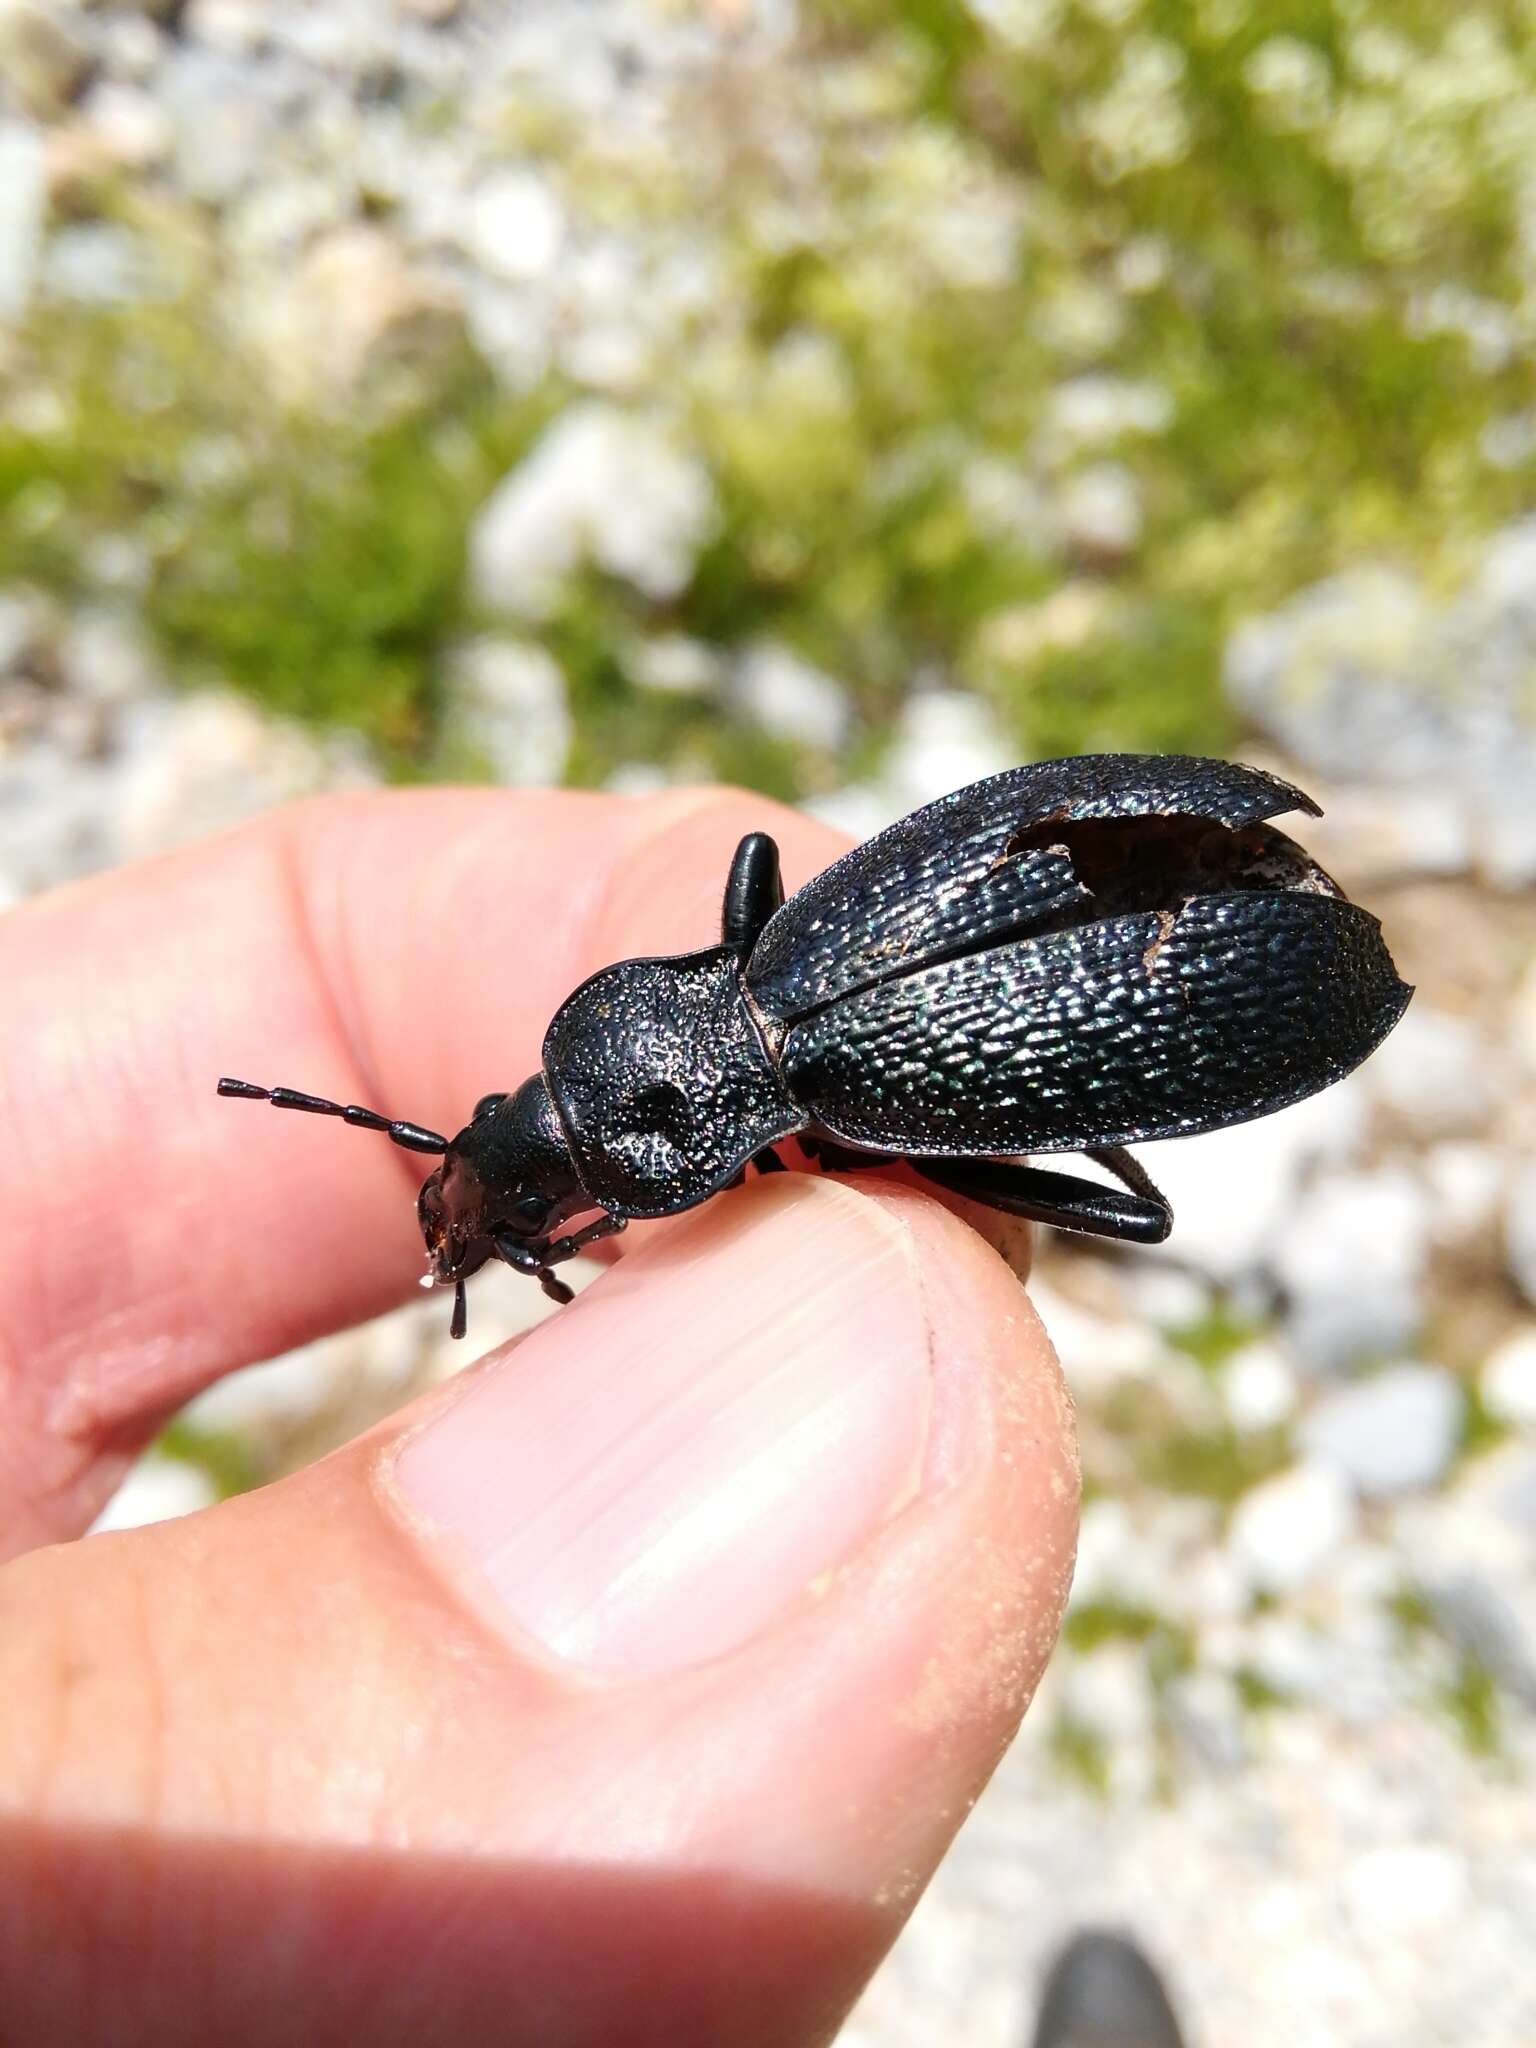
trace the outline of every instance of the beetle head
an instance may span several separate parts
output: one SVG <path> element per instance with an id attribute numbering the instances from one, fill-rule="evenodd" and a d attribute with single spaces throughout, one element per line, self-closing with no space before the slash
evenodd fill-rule
<path id="1" fill-rule="evenodd" d="M 217 1093 L 339 1119 L 355 1127 L 380 1132 L 406 1150 L 441 1155 L 443 1164 L 431 1173 L 418 1195 L 418 1215 L 432 1268 L 423 1285 L 450 1284 L 456 1288 L 452 1335 L 466 1333 L 464 1280 L 499 1252 L 521 1271 L 537 1273 L 555 1298 L 569 1298 L 541 1265 L 538 1241 L 576 1209 L 593 1205 L 578 1179 L 567 1140 L 542 1076 L 535 1075 L 514 1092 L 485 1095 L 477 1105 L 470 1123 L 451 1140 L 422 1126 L 285 1087 L 270 1088 L 230 1077 L 220 1079 Z"/>
<path id="2" fill-rule="evenodd" d="M 436 1282 L 452 1284 L 470 1275 L 495 1254 L 494 1239 L 505 1235 L 528 1243 L 543 1236 L 587 1200 L 577 1179 L 569 1148 L 542 1075 L 535 1075 L 514 1092 L 488 1095 L 477 1104 L 471 1122 L 448 1143 L 443 1162 L 425 1181 L 418 1197 L 418 1214 Z"/>

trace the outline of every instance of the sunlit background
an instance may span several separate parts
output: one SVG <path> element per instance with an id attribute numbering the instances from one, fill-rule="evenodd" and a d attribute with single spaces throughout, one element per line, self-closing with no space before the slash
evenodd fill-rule
<path id="1" fill-rule="evenodd" d="M 1047 1245 L 1036 1292 L 1078 1393 L 1089 1492 L 1067 1637 L 1022 1739 L 844 2038 L 862 2048 L 1019 2043 L 1042 1957 L 1077 1924 L 1128 1924 L 1167 1967 L 1196 2042 L 1519 2045 L 1536 2026 L 1536 722 L 1536 7 L 1527 0 L 690 0 L 289 0 L 0 0 L 0 902 L 177 843 L 292 795 L 339 784 L 446 778 L 650 789 L 672 779 L 735 778 L 864 833 L 929 796 L 1028 757 L 1109 747 L 1238 752 L 1291 773 L 1328 805 L 1308 843 L 1377 911 L 1418 998 L 1400 1031 L 1354 1080 L 1279 1119 L 1156 1154 L 1179 1228 L 1155 1256 Z M 438 1303 L 239 1377 L 178 1420 L 108 1514 L 120 1523 L 178 1511 L 285 1470 L 448 1368 Z M 493 1315 L 532 1312 L 514 1280 Z"/>

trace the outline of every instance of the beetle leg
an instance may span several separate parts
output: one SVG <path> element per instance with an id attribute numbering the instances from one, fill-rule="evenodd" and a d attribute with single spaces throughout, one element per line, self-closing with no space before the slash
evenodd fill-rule
<path id="1" fill-rule="evenodd" d="M 880 1168 L 893 1164 L 899 1155 L 890 1153 L 858 1150 L 821 1136 L 801 1134 L 797 1140 L 805 1156 L 819 1164 L 824 1171 L 847 1172 Z"/>
<path id="2" fill-rule="evenodd" d="M 913 1157 L 910 1162 L 920 1175 L 987 1207 L 1057 1227 L 1135 1243 L 1160 1243 L 1168 1236 L 1173 1220 L 1170 1206 L 1137 1162 L 1119 1148 L 1100 1148 L 1086 1154 L 1122 1179 L 1130 1193 L 1123 1193 L 1088 1180 L 1011 1161 Z"/>
<path id="3" fill-rule="evenodd" d="M 549 1246 L 546 1240 L 524 1241 L 503 1233 L 494 1239 L 497 1254 L 517 1272 L 537 1279 L 547 1296 L 559 1303 L 567 1303 L 574 1298 L 573 1291 L 550 1271 L 547 1256 Z"/>
<path id="4" fill-rule="evenodd" d="M 768 1174 L 787 1170 L 773 1147 L 769 1146 L 763 1148 L 753 1155 L 751 1163 L 755 1166 L 760 1174 Z"/>
<path id="5" fill-rule="evenodd" d="M 540 1248 L 544 1266 L 552 1266 L 577 1256 L 589 1245 L 622 1232 L 627 1226 L 627 1218 L 606 1214 L 571 1234 L 543 1242 Z"/>
<path id="6" fill-rule="evenodd" d="M 521 1240 L 505 1232 L 494 1239 L 497 1254 L 518 1272 L 538 1280 L 546 1295 L 557 1302 L 566 1303 L 574 1298 L 572 1289 L 552 1273 L 551 1267 L 577 1256 L 590 1244 L 619 1233 L 627 1227 L 627 1218 L 606 1214 L 570 1235 L 554 1239 Z"/>
<path id="7" fill-rule="evenodd" d="M 722 945 L 734 951 L 744 963 L 764 926 L 784 902 L 779 851 L 771 835 L 759 832 L 746 835 L 740 842 L 732 861 L 725 890 L 722 915 Z"/>
<path id="8" fill-rule="evenodd" d="M 1166 1211 L 1171 1221 L 1171 1211 L 1167 1201 L 1138 1160 L 1125 1147 L 1085 1147 L 1083 1156 L 1107 1169 L 1130 1191 Z"/>

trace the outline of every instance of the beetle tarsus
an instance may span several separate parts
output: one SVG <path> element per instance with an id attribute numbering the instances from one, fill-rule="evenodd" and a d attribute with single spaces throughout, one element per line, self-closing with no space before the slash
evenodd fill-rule
<path id="1" fill-rule="evenodd" d="M 1172 1227 L 1172 1209 L 1141 1168 L 1118 1148 L 1100 1148 L 1091 1155 L 1128 1184 L 1133 1191 L 1125 1194 L 1092 1181 L 1015 1162 L 996 1160 L 913 1158 L 910 1164 L 925 1178 L 982 1205 L 1033 1221 L 1125 1242 L 1152 1244 L 1164 1242 Z"/>
<path id="2" fill-rule="evenodd" d="M 455 1339 L 461 1339 L 467 1334 L 467 1300 L 464 1282 L 460 1279 L 455 1286 L 454 1303 L 450 1325 L 450 1336 Z"/>

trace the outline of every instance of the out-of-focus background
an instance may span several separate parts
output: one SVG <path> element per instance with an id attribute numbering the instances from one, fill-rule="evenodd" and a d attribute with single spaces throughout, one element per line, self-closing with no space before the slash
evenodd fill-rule
<path id="1" fill-rule="evenodd" d="M 1148 1257 L 1048 1242 L 1036 1292 L 1080 1401 L 1089 1499 L 1066 1639 L 1021 1740 L 845 2036 L 859 2048 L 1017 2042 L 1042 1955 L 1080 1921 L 1122 1921 L 1168 1964 L 1197 2042 L 1517 2045 L 1536 2028 L 1536 410 L 1536 6 L 1504 0 L 516 0 L 0 0 L 0 901 L 170 845 L 294 794 L 340 784 L 449 776 L 629 789 L 718 775 L 802 801 L 861 834 L 929 796 L 1027 757 L 1105 747 L 1238 751 L 1291 772 L 1329 806 L 1307 841 L 1381 916 L 1418 1001 L 1366 1070 L 1299 1110 L 1152 1158 L 1179 1214 L 1173 1243 Z M 448 1367 L 437 1302 L 239 1377 L 179 1419 L 107 1515 L 120 1523 L 178 1511 L 291 1467 Z M 483 1280 L 476 1329 L 534 1312 L 533 1289 Z"/>

